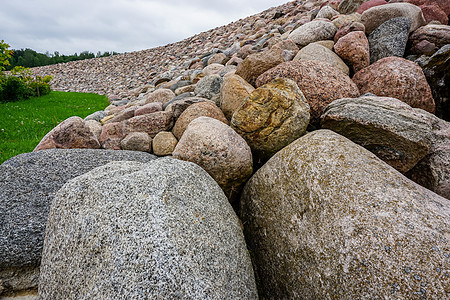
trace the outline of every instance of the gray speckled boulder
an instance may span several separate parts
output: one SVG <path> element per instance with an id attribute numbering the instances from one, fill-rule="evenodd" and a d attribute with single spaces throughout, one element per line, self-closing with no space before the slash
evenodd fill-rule
<path id="1" fill-rule="evenodd" d="M 223 192 L 211 177 L 197 165 L 169 158 L 162 158 L 146 164 L 133 162 L 115 162 L 94 170 L 67 183 L 58 193 L 51 207 L 44 246 L 39 285 L 39 294 L 42 299 L 256 299 L 257 295 L 252 267 L 238 219 Z"/>
<path id="2" fill-rule="evenodd" d="M 218 106 L 220 103 L 220 91 L 223 80 L 221 76 L 217 74 L 212 74 L 214 75 L 209 75 L 204 77 L 198 82 L 194 92 L 197 97 L 200 97 L 208 99 L 214 101 Z"/>
<path id="3" fill-rule="evenodd" d="M 336 299 L 418 299 L 423 298 L 444 299 L 448 297 L 449 268 L 450 202 L 436 194 L 414 183 L 383 162 L 370 152 L 347 139 L 329 130 L 318 130 L 304 136 L 277 153 L 250 179 L 245 188 L 241 200 L 241 215 L 248 244 L 254 254 L 255 268 L 264 291 L 262 295 L 268 299 L 326 299 L 332 297 Z"/>
<path id="4" fill-rule="evenodd" d="M 375 29 L 368 37 L 370 53 L 370 63 L 373 63 L 382 58 L 393 56 L 403 57 L 408 39 L 411 22 L 408 18 L 403 17 L 399 17 L 388 20 Z"/>
<path id="5" fill-rule="evenodd" d="M 150 154 L 125 151 L 95 150 L 87 149 L 52 149 L 19 155 L 8 160 L 0 166 L 0 288 L 6 293 L 33 288 L 36 288 L 46 223 L 50 206 L 55 194 L 68 180 L 85 173 L 96 167 L 103 165 L 111 161 L 124 160 L 134 160 L 146 162 L 156 158 Z"/>

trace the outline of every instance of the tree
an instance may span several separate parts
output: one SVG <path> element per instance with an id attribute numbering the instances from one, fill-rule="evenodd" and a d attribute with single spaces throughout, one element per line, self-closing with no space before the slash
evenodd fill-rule
<path id="1" fill-rule="evenodd" d="M 13 53 L 13 51 L 11 50 L 9 50 L 10 45 L 9 45 L 2 40 L 1 39 L 0 46 L 0 72 L 2 72 L 5 68 L 5 67 L 10 65 L 9 59 L 10 59 Z"/>

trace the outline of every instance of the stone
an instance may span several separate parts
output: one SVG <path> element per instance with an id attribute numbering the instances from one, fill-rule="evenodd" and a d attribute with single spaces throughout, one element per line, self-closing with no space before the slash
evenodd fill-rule
<path id="1" fill-rule="evenodd" d="M 120 143 L 122 151 L 123 150 L 138 151 L 147 152 L 151 152 L 152 148 L 152 140 L 149 135 L 145 132 L 130 132 Z"/>
<path id="2" fill-rule="evenodd" d="M 284 77 L 294 80 L 304 95 L 310 107 L 310 125 L 318 126 L 320 116 L 327 105 L 337 99 L 350 97 L 353 98 L 360 96 L 357 86 L 348 76 L 338 69 L 324 62 L 302 60 L 298 61 L 286 62 L 264 73 L 258 78 L 256 86 L 259 87 L 279 77 Z"/>
<path id="3" fill-rule="evenodd" d="M 75 148 L 83 148 L 96 149 L 100 148 L 100 143 L 82 118 L 74 116 L 67 119 L 62 122 L 45 135 L 33 151 L 58 148 L 64 149 Z"/>
<path id="4" fill-rule="evenodd" d="M 199 102 L 193 104 L 186 108 L 177 120 L 174 126 L 172 131 L 175 137 L 179 140 L 188 126 L 190 122 L 197 118 L 202 116 L 209 117 L 216 119 L 228 125 L 228 121 L 222 111 L 214 103 L 208 102 Z"/>
<path id="5" fill-rule="evenodd" d="M 204 98 L 198 97 L 188 97 L 181 99 L 176 100 L 178 101 L 169 102 L 166 108 L 165 107 L 165 111 L 172 113 L 174 117 L 174 119 L 178 119 L 181 114 L 191 105 L 195 103 L 203 102 L 207 102 L 211 103 L 215 105 L 215 102 L 212 101 Z"/>
<path id="6" fill-rule="evenodd" d="M 346 15 L 342 15 L 332 20 L 332 22 L 338 29 L 346 25 L 351 23 L 356 22 L 360 23 L 361 21 L 361 15 L 357 13 L 352 13 L 354 14 Z"/>
<path id="7" fill-rule="evenodd" d="M 361 23 L 365 25 L 366 34 L 369 34 L 383 23 L 393 18 L 400 17 L 404 17 L 408 18 L 411 22 L 411 26 L 409 32 L 413 32 L 414 31 L 421 26 L 425 25 L 425 20 L 421 11 L 419 7 L 408 3 L 388 3 L 390 4 L 381 5 L 373 7 L 363 12 L 361 16 Z"/>
<path id="8" fill-rule="evenodd" d="M 350 74 L 349 68 L 341 58 L 335 53 L 329 49 L 317 43 L 311 43 L 300 50 L 294 58 L 293 61 L 300 60 L 315 60 L 322 61 L 328 63 L 334 67 L 341 70 L 344 73 L 348 75 Z"/>
<path id="9" fill-rule="evenodd" d="M 432 21 L 439 21 L 442 25 L 447 25 L 449 21 L 449 19 L 446 13 L 435 3 L 431 3 L 427 5 L 421 5 L 420 7 L 424 16 L 426 23 L 427 24 L 431 22 Z"/>
<path id="10" fill-rule="evenodd" d="M 225 65 L 229 59 L 224 53 L 216 53 L 208 59 L 208 65 L 214 64 L 218 64 Z"/>
<path id="11" fill-rule="evenodd" d="M 410 299 L 431 295 L 438 299 L 445 299 L 448 280 L 442 267 L 447 265 L 448 233 L 450 229 L 450 208 L 447 200 L 409 180 L 368 151 L 345 138 L 328 130 L 317 130 L 302 137 L 279 152 L 254 174 L 246 185 L 241 198 L 240 216 L 243 222 L 246 239 L 254 259 L 256 275 L 260 283 L 260 297 L 266 299 L 326 299 L 331 295 L 337 299 L 383 298 Z"/>
<path id="12" fill-rule="evenodd" d="M 124 122 L 116 122 L 114 123 L 109 123 L 103 126 L 99 141 L 103 149 L 116 150 L 120 150 L 120 143 L 122 140 L 129 132 Z"/>
<path id="13" fill-rule="evenodd" d="M 336 34 L 337 30 L 336 26 L 332 23 L 328 21 L 318 20 L 314 20 L 316 21 L 309 22 L 299 27 L 289 34 L 289 39 L 293 40 L 298 46 L 303 47 L 311 43 L 323 40 L 328 40 L 333 39 L 334 35 Z"/>
<path id="14" fill-rule="evenodd" d="M 450 3 L 446 0 L 408 0 L 409 3 L 419 6 L 419 7 L 423 5 L 429 5 L 436 4 L 443 10 L 446 15 L 450 15 Z"/>
<path id="15" fill-rule="evenodd" d="M 178 142 L 174 135 L 170 132 L 165 131 L 161 131 L 154 137 L 152 145 L 153 149 L 153 153 L 158 156 L 163 156 L 172 155 L 173 152 Z"/>
<path id="16" fill-rule="evenodd" d="M 164 111 L 156 112 L 139 116 L 136 116 L 126 121 L 125 124 L 127 132 L 147 132 L 152 139 L 158 132 L 163 131 L 167 131 L 172 129 L 174 123 L 174 119 L 172 113 Z"/>
<path id="17" fill-rule="evenodd" d="M 219 104 L 220 98 L 220 91 L 223 80 L 223 78 L 219 75 L 215 74 L 213 75 L 205 76 L 198 82 L 194 92 L 197 97 L 200 97 L 208 99 L 213 101 L 217 104 Z"/>
<path id="18" fill-rule="evenodd" d="M 138 107 L 137 106 L 133 106 L 128 108 L 127 108 L 120 112 L 115 115 L 114 116 L 114 117 L 104 122 L 104 124 L 119 122 L 121 122 L 131 118 L 134 117 L 136 111 Z"/>
<path id="19" fill-rule="evenodd" d="M 168 158 L 161 158 L 148 163 L 126 162 L 115 162 L 96 169 L 71 181 L 58 192 L 50 212 L 43 252 L 39 285 L 39 296 L 44 299 L 137 299 L 141 298 L 220 299 L 257 299 L 257 292 L 250 258 L 238 219 L 220 188 L 208 174 L 195 164 Z M 70 284 L 63 283 L 70 278 Z"/>
<path id="20" fill-rule="evenodd" d="M 206 76 L 220 73 L 224 68 L 225 66 L 221 64 L 215 63 L 214 64 L 210 64 L 204 68 L 203 67 L 202 73 Z"/>
<path id="21" fill-rule="evenodd" d="M 325 19 L 330 19 L 335 16 L 340 14 L 338 12 L 330 6 L 328 5 L 324 5 L 319 11 L 316 17 L 316 19 L 327 18 Z"/>
<path id="22" fill-rule="evenodd" d="M 257 77 L 266 71 L 284 62 L 285 61 L 282 54 L 282 50 L 278 48 L 273 48 L 261 52 L 252 54 L 246 57 L 238 66 L 235 74 L 241 77 L 251 85 L 254 85 Z"/>
<path id="23" fill-rule="evenodd" d="M 435 104 L 428 84 L 421 68 L 415 63 L 399 57 L 388 57 L 379 60 L 368 67 L 361 70 L 353 76 L 353 80 L 357 85 L 361 94 L 370 92 L 378 96 L 392 97 L 400 100 L 415 108 L 420 108 L 432 113 L 435 111 Z"/>
<path id="24" fill-rule="evenodd" d="M 99 122 L 105 117 L 108 115 L 105 111 L 98 111 L 88 116 L 84 119 L 85 121 L 94 120 L 98 122 Z"/>
<path id="25" fill-rule="evenodd" d="M 417 183 L 450 200 L 450 129 L 450 123 L 443 120 L 429 113 L 423 112 L 426 116 L 430 118 L 432 123 L 431 146 L 429 153 L 412 169 L 407 173 L 405 175 Z"/>
<path id="26" fill-rule="evenodd" d="M 323 41 L 319 41 L 312 44 L 317 44 L 323 46 L 332 51 L 334 47 L 334 43 L 333 40 L 325 40 Z"/>
<path id="27" fill-rule="evenodd" d="M 370 63 L 373 63 L 382 58 L 394 56 L 403 57 L 404 55 L 409 34 L 408 34 L 411 23 L 408 18 L 401 17 L 397 18 L 393 18 L 385 22 L 375 29 L 368 37 L 370 53 Z"/>
<path id="28" fill-rule="evenodd" d="M 364 32 L 360 31 L 354 31 L 347 34 L 339 39 L 334 46 L 334 49 L 337 55 L 339 55 L 342 59 L 350 64 L 352 68 L 355 73 L 362 69 L 370 65 L 370 60 L 369 43 Z"/>
<path id="29" fill-rule="evenodd" d="M 114 114 L 110 115 L 109 115 L 103 118 L 103 120 L 102 118 L 100 122 L 102 126 L 103 125 L 106 124 L 110 119 L 114 118 Z"/>
<path id="30" fill-rule="evenodd" d="M 158 111 L 162 111 L 163 106 L 161 102 L 151 102 L 153 103 L 149 103 L 137 108 L 134 113 L 134 116 L 138 116 L 156 112 Z"/>
<path id="31" fill-rule="evenodd" d="M 87 126 L 97 139 L 97 141 L 100 137 L 102 130 L 102 126 L 100 122 L 93 120 L 95 119 L 92 119 L 85 121 L 85 125 Z"/>
<path id="32" fill-rule="evenodd" d="M 147 162 L 155 158 L 152 154 L 126 151 L 115 151 L 95 149 L 52 149 L 18 155 L 0 165 L 0 255 L 0 288 L 3 292 L 0 297 L 10 293 L 21 293 L 25 291 L 37 289 L 39 270 L 47 220 L 50 207 L 56 193 L 66 182 L 95 168 L 111 161 L 122 160 Z"/>
<path id="33" fill-rule="evenodd" d="M 145 100 L 145 104 L 151 103 L 154 102 L 161 102 L 163 105 L 169 101 L 176 96 L 174 92 L 172 91 L 173 90 L 160 88 L 148 94 Z"/>
<path id="34" fill-rule="evenodd" d="M 196 85 L 194 84 L 192 84 L 187 86 L 181 87 L 175 90 L 174 93 L 178 96 L 185 93 L 193 93 L 195 89 Z"/>
<path id="35" fill-rule="evenodd" d="M 238 75 L 230 75 L 224 77 L 223 83 L 221 89 L 220 103 L 220 107 L 224 114 L 227 119 L 231 120 L 232 115 L 241 104 L 255 88 L 242 78 Z"/>
<path id="36" fill-rule="evenodd" d="M 173 151 L 173 157 L 179 159 L 192 162 L 202 167 L 217 182 L 231 202 L 236 201 L 242 186 L 245 182 L 252 174 L 253 168 L 253 163 L 251 150 L 244 139 L 226 124 L 210 117 L 199 117 L 192 121 L 189 125 Z"/>
<path id="37" fill-rule="evenodd" d="M 411 43 L 410 52 L 413 54 L 432 54 L 442 47 L 450 43 L 450 26 L 446 25 L 434 25 L 430 24 L 419 28 L 410 35 L 409 40 L 410 45 Z M 426 51 L 423 51 L 419 44 L 425 41 L 432 45 L 431 48 Z"/>
<path id="38" fill-rule="evenodd" d="M 294 81 L 284 78 L 279 78 L 260 87 L 251 93 L 240 106 L 233 115 L 231 122 L 231 127 L 240 135 L 245 139 L 258 158 L 267 159 L 284 147 L 304 134 L 309 123 L 310 116 L 309 111 L 309 106 L 303 94 Z"/>
<path id="39" fill-rule="evenodd" d="M 244 59 L 248 56 L 252 54 L 257 52 L 257 51 L 253 49 L 253 45 L 249 44 L 242 46 L 237 53 L 237 57 L 243 59 Z"/>
<path id="40" fill-rule="evenodd" d="M 368 9 L 376 6 L 388 4 L 386 3 L 389 3 L 384 0 L 370 0 L 365 2 L 360 5 L 356 12 L 360 14 L 361 14 Z"/>
<path id="41" fill-rule="evenodd" d="M 352 22 L 345 25 L 340 28 L 339 29 L 334 37 L 334 41 L 335 43 L 342 37 L 351 32 L 357 31 L 361 31 L 363 32 L 365 31 L 365 27 L 362 23 L 356 22 Z"/>
<path id="42" fill-rule="evenodd" d="M 422 114 L 422 110 L 414 109 L 400 100 L 394 98 L 370 96 L 364 96 L 359 98 L 345 98 L 334 101 L 328 105 L 321 117 L 321 124 L 323 129 L 330 129 L 339 134 L 362 146 L 402 173 L 407 172 L 428 154 L 431 144 L 430 138 L 432 127 L 430 119 Z"/>
<path id="43" fill-rule="evenodd" d="M 356 12 L 359 7 L 364 1 L 365 0 L 341 0 L 339 4 L 337 9 L 339 12 L 340 13 L 346 15 Z"/>

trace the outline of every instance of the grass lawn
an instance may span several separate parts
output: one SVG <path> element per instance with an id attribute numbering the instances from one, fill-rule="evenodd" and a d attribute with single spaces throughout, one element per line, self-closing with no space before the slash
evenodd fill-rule
<path id="1" fill-rule="evenodd" d="M 94 94 L 52 91 L 49 95 L 17 102 L 4 103 L 0 103 L 0 164 L 6 160 L 21 153 L 31 152 L 45 135 L 58 124 L 64 120 L 72 116 L 79 116 L 83 118 L 95 112 L 103 109 L 110 104 L 105 96 Z"/>

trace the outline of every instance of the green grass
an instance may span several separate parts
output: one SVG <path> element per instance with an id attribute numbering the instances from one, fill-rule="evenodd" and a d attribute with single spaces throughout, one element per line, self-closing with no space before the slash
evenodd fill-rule
<path id="1" fill-rule="evenodd" d="M 94 112 L 104 109 L 109 103 L 105 96 L 94 94 L 52 91 L 49 95 L 18 102 L 4 103 L 0 103 L 0 164 L 12 157 L 22 153 L 31 152 L 44 136 L 59 123 L 72 116 L 79 116 L 83 118 Z"/>

